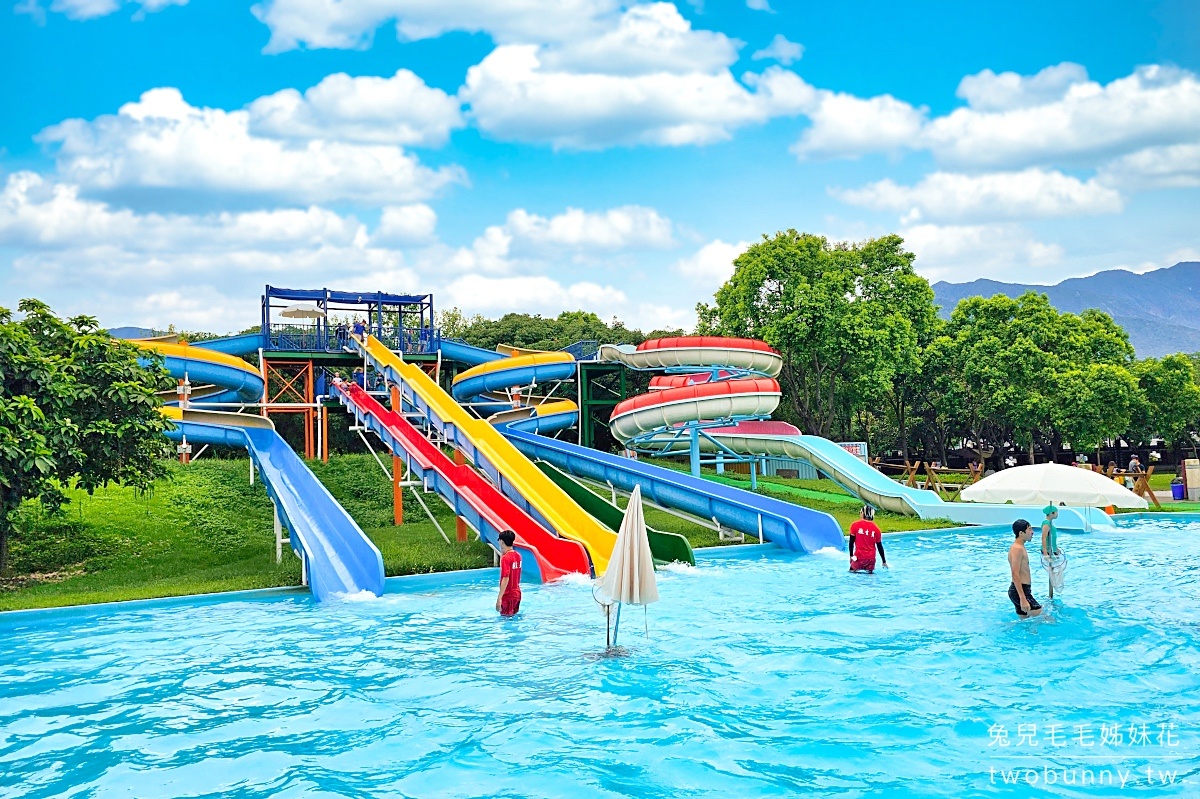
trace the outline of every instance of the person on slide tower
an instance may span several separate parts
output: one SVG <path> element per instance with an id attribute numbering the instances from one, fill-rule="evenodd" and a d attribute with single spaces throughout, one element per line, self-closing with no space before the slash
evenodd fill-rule
<path id="1" fill-rule="evenodd" d="M 882 542 L 882 532 L 874 522 L 874 509 L 866 504 L 862 510 L 861 519 L 852 524 L 849 531 L 850 571 L 860 573 L 873 573 L 876 565 L 876 549 L 880 556 L 884 567 L 888 568 L 885 551 Z"/>
<path id="2" fill-rule="evenodd" d="M 520 582 L 522 563 L 521 555 L 514 549 L 515 535 L 513 531 L 505 530 L 498 534 L 501 552 L 500 566 L 501 576 L 499 591 L 496 603 L 496 610 L 504 617 L 512 617 L 518 612 L 522 596 L 520 588 Z"/>

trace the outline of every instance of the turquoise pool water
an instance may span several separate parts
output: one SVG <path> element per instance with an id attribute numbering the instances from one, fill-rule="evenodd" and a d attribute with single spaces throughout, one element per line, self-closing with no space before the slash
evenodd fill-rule
<path id="1" fill-rule="evenodd" d="M 1157 521 L 1114 534 L 1062 536 L 1071 558 L 1062 601 L 1046 602 L 1043 572 L 1035 566 L 1035 592 L 1050 608 L 1050 617 L 1019 623 L 1008 600 L 1005 531 L 940 532 L 890 538 L 886 544 L 894 569 L 872 577 L 849 575 L 842 555 L 797 556 L 769 548 L 660 573 L 661 602 L 649 609 L 647 639 L 640 611 L 624 615 L 622 634 L 629 656 L 597 660 L 605 629 L 585 583 L 528 589 L 521 616 L 507 623 L 494 617 L 493 572 L 459 585 L 405 590 L 374 601 L 318 606 L 301 594 L 0 619 L 0 797 L 727 797 L 817 795 L 850 797 L 1091 796 L 1196 796 L 1200 770 L 1200 524 Z"/>

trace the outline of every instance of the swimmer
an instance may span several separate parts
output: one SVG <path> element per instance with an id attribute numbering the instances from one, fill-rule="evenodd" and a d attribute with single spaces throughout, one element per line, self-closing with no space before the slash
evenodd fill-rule
<path id="1" fill-rule="evenodd" d="M 849 529 L 850 572 L 873 573 L 876 565 L 876 549 L 880 556 L 884 567 L 889 569 L 881 539 L 882 533 L 880 529 L 874 522 L 874 509 L 866 504 L 862 509 L 860 520 L 854 522 Z"/>
<path id="2" fill-rule="evenodd" d="M 1026 545 L 1032 538 L 1033 532 L 1030 523 L 1023 519 L 1018 519 L 1012 526 L 1016 539 L 1008 551 L 1011 579 L 1008 595 L 1015 607 L 1017 615 L 1023 618 L 1041 615 L 1042 607 L 1033 596 L 1031 590 L 1031 579 L 1028 554 Z"/>

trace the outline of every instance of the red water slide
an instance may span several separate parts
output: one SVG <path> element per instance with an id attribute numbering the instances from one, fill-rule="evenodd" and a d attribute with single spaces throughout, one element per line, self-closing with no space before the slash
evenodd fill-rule
<path id="1" fill-rule="evenodd" d="M 469 466 L 456 464 L 401 415 L 384 407 L 358 385 L 337 380 L 333 387 L 343 395 L 348 404 L 377 423 L 376 431 L 385 442 L 402 450 L 395 454 L 411 458 L 411 468 L 424 478 L 433 477 L 427 483 L 441 494 L 463 515 L 469 518 L 473 515 L 483 537 L 494 545 L 496 533 L 510 529 L 516 534 L 516 547 L 534 555 L 544 582 L 548 582 L 570 573 L 591 574 L 590 561 L 582 544 L 552 535 Z"/>

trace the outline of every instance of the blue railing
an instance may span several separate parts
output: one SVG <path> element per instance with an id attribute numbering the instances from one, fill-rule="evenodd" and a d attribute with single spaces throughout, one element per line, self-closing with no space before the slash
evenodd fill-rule
<path id="1" fill-rule="evenodd" d="M 572 355 L 577 361 L 594 360 L 597 356 L 600 345 L 598 341 L 590 340 L 584 340 L 573 343 L 562 350 Z"/>
<path id="2" fill-rule="evenodd" d="M 272 324 L 269 332 L 268 349 L 272 351 L 299 352 L 340 352 L 347 348 L 350 330 L 340 336 L 336 327 L 331 331 L 326 325 L 308 324 Z M 437 344 L 436 331 L 428 328 L 411 328 L 399 329 L 387 326 L 377 327 L 369 331 L 390 349 L 407 354 L 424 354 L 436 352 Z"/>

